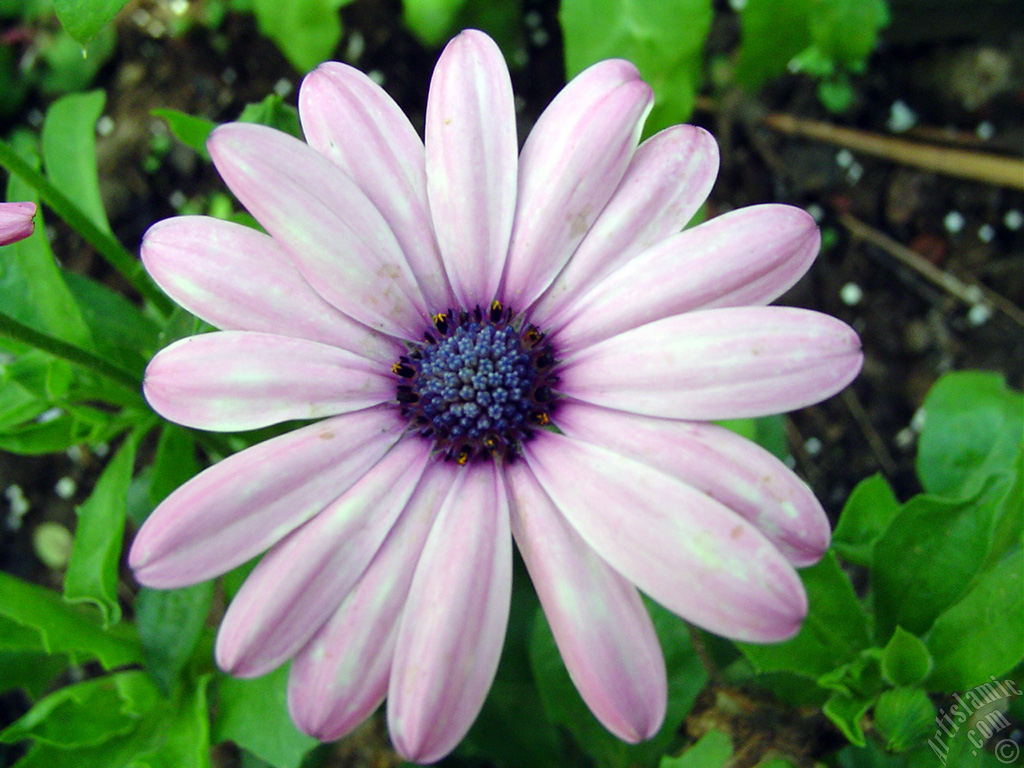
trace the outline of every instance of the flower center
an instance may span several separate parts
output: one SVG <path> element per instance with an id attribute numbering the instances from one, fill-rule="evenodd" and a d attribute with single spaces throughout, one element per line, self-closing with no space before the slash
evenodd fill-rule
<path id="1" fill-rule="evenodd" d="M 536 429 L 549 423 L 555 395 L 551 387 L 558 381 L 552 372 L 555 364 L 554 351 L 541 332 L 495 300 L 488 310 L 450 311 L 432 316 L 433 328 L 424 334 L 424 341 L 410 344 L 410 352 L 393 365 L 392 371 L 403 379 L 395 395 L 404 415 L 410 420 L 410 428 L 433 442 L 439 453 L 461 465 L 486 458 L 512 460 L 520 453 L 522 443 L 531 438 Z"/>

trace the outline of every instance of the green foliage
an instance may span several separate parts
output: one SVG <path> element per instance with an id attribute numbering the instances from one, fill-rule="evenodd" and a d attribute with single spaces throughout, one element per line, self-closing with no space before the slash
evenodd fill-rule
<path id="1" fill-rule="evenodd" d="M 66 30 L 80 43 L 84 45 L 99 33 L 101 29 L 110 22 L 127 2 L 127 0 L 54 0 L 54 5 L 59 19 Z"/>
<path id="2" fill-rule="evenodd" d="M 403 0 L 403 23 L 427 46 L 438 46 L 443 44 L 450 35 L 456 18 L 468 0 Z"/>
<path id="3" fill-rule="evenodd" d="M 626 58 L 636 65 L 644 79 L 654 90 L 655 106 L 647 120 L 645 131 L 649 134 L 673 124 L 685 122 L 691 113 L 696 93 L 702 78 L 702 54 L 713 16 L 711 0 L 659 0 L 640 4 L 619 0 L 563 0 L 559 16 L 564 35 L 567 76 L 571 77 L 599 60 L 616 57 Z"/>
<path id="4" fill-rule="evenodd" d="M 701 739 L 677 758 L 665 757 L 660 761 L 659 768 L 721 768 L 726 765 L 732 756 L 733 750 L 731 741 L 727 735 L 718 731 L 710 731 L 700 738 Z"/>
<path id="5" fill-rule="evenodd" d="M 331 56 L 341 37 L 341 24 L 339 9 L 352 0 L 253 0 L 253 9 L 260 31 L 277 45 L 293 67 L 301 73 L 306 73 Z"/>

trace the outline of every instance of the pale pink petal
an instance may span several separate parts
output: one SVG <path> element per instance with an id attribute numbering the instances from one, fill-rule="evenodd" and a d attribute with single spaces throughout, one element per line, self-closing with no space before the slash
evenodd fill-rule
<path id="1" fill-rule="evenodd" d="M 560 351 L 567 355 L 590 344 L 653 321 L 699 309 L 763 305 L 779 297 L 807 271 L 818 252 L 821 237 L 814 221 L 805 211 L 791 206 L 771 204 L 741 208 L 671 237 L 620 266 L 579 299 L 561 315 L 565 326 L 556 333 Z"/>
<path id="2" fill-rule="evenodd" d="M 266 441 L 224 459 L 178 488 L 152 513 L 135 537 L 128 561 L 138 582 L 154 588 L 173 588 L 197 583 L 220 575 L 264 551 L 339 497 L 387 452 L 406 428 L 406 420 L 393 409 L 374 409 L 334 417 Z"/>
<path id="3" fill-rule="evenodd" d="M 682 229 L 697 211 L 708 195 L 718 173 L 719 157 L 717 144 L 710 134 L 698 126 L 678 125 L 665 129 L 641 144 L 637 149 L 618 188 L 565 267 L 531 311 L 531 319 L 539 326 L 550 327 L 562 316 L 561 311 L 603 276 L 611 273 L 636 255 Z"/>
<path id="4" fill-rule="evenodd" d="M 487 305 L 496 294 L 509 244 L 516 198 L 518 147 L 511 81 L 502 54 L 492 39 L 477 30 L 466 30 L 451 41 L 441 55 L 431 81 L 425 123 L 427 188 L 435 230 L 455 297 L 462 307 L 469 308 L 477 304 Z"/>
<path id="5" fill-rule="evenodd" d="M 829 546 L 830 528 L 826 514 L 808 486 L 777 458 L 754 443 L 722 427 L 712 424 L 653 418 L 604 409 L 585 404 L 566 402 L 557 411 L 557 425 L 567 436 L 605 447 L 649 465 L 678 479 L 723 504 L 752 523 L 797 567 L 808 566 L 818 561 Z"/>
<path id="6" fill-rule="evenodd" d="M 409 263 L 429 306 L 436 309 L 450 306 L 451 297 L 431 223 L 426 191 L 423 142 L 399 107 L 382 88 L 353 66 L 328 61 L 306 76 L 300 89 L 298 105 L 304 135 L 311 146 L 329 158 L 351 177 L 373 203 L 391 228 Z"/>
<path id="7" fill-rule="evenodd" d="M 238 431 L 263 427 L 288 420 L 313 419 L 359 410 L 394 399 L 396 383 L 386 367 L 351 352 L 318 342 L 272 334 L 241 331 L 223 331 L 184 338 L 161 350 L 150 362 L 145 372 L 143 391 L 150 406 L 168 420 L 194 428 L 217 431 Z"/>
<path id="8" fill-rule="evenodd" d="M 662 651 L 647 610 L 635 588 L 594 553 L 556 509 L 523 461 L 515 463 L 507 469 L 512 515 L 512 530 L 569 673 L 589 709 L 609 731 L 631 744 L 652 737 L 659 729 L 664 718 L 667 700 L 667 679 Z"/>
<path id="9" fill-rule="evenodd" d="M 323 741 L 333 741 L 346 735 L 374 711 L 386 697 L 398 623 L 422 548 L 440 506 L 462 468 L 452 463 L 434 462 L 428 466 L 412 497 L 375 557 L 351 592 L 331 618 L 296 655 L 291 665 L 288 689 L 289 710 L 294 721 L 301 730 Z"/>
<path id="10" fill-rule="evenodd" d="M 644 121 L 653 103 L 652 90 L 641 80 L 635 66 L 621 59 L 596 63 L 572 80 L 547 107 L 530 133 L 521 154 L 516 213 L 503 290 L 505 302 L 517 307 L 528 306 L 547 288 L 589 230 L 621 180 L 635 150 Z"/>
<path id="11" fill-rule="evenodd" d="M 0 246 L 7 245 L 29 237 L 34 231 L 34 218 L 37 208 L 36 204 L 31 202 L 0 202 Z"/>
<path id="12" fill-rule="evenodd" d="M 222 621 L 216 643 L 217 666 L 235 676 L 254 677 L 270 671 L 295 654 L 338 608 L 370 563 L 414 491 L 429 456 L 429 444 L 416 438 L 402 441 L 339 498 L 276 545 L 262 559 L 234 597 Z"/>
<path id="13" fill-rule="evenodd" d="M 786 559 L 754 526 L 718 502 L 667 474 L 613 451 L 552 433 L 526 444 L 525 453 L 531 469 L 550 498 L 587 544 L 615 569 L 658 602 L 689 621 L 719 635 L 750 642 L 776 642 L 795 635 L 808 609 L 802 582 Z"/>
<path id="14" fill-rule="evenodd" d="M 674 316 L 622 333 L 583 350 L 559 369 L 561 391 L 566 395 L 602 406 L 642 414 L 679 419 L 710 420 L 760 416 L 794 410 L 824 400 L 844 388 L 859 372 L 863 359 L 857 334 L 843 322 L 813 311 L 783 307 L 713 309 Z"/>
<path id="15" fill-rule="evenodd" d="M 401 348 L 393 338 L 377 333 L 339 311 L 323 299 L 300 274 L 291 259 L 274 239 L 249 227 L 204 216 L 185 216 L 163 220 L 149 228 L 142 242 L 141 256 L 148 273 L 169 296 L 192 313 L 220 329 L 268 332 L 331 344 L 388 364 L 398 358 Z"/>
<path id="16" fill-rule="evenodd" d="M 450 752 L 466 733 L 482 705 L 497 669 L 507 623 L 511 588 L 511 540 L 507 499 L 498 468 L 489 463 L 468 468 L 459 478 L 440 510 L 416 570 L 398 631 L 388 697 L 387 717 L 391 736 L 398 752 L 411 762 L 432 763 Z"/>
<path id="17" fill-rule="evenodd" d="M 282 132 L 261 125 L 232 123 L 215 128 L 206 144 L 221 176 L 245 207 L 284 248 L 313 288 L 338 309 L 375 329 L 403 337 L 419 337 L 427 311 L 424 299 L 398 242 L 379 211 L 349 176 L 306 144 Z"/>

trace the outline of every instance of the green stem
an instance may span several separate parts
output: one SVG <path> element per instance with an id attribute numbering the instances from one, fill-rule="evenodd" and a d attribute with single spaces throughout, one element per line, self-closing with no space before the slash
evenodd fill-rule
<path id="1" fill-rule="evenodd" d="M 112 234 L 101 229 L 90 219 L 66 196 L 44 176 L 23 159 L 7 144 L 0 139 L 0 165 L 23 179 L 39 193 L 41 200 L 74 229 L 115 269 L 121 274 L 163 315 L 169 315 L 174 306 L 147 276 L 140 262 L 131 255 Z"/>
<path id="2" fill-rule="evenodd" d="M 141 384 L 135 376 L 74 345 L 26 326 L 0 311 L 0 335 L 25 343 L 61 359 L 87 368 L 121 385 L 139 397 Z"/>

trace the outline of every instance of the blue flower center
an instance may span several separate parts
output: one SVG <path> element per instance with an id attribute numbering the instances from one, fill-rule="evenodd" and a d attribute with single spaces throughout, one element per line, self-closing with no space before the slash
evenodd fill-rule
<path id="1" fill-rule="evenodd" d="M 393 370 L 401 379 L 395 396 L 412 429 L 433 442 L 443 456 L 460 464 L 487 459 L 513 460 L 537 428 L 548 424 L 555 400 L 554 351 L 536 327 L 525 324 L 512 312 L 495 301 L 488 310 L 450 311 L 432 316 L 432 327 L 424 335 L 424 340 L 410 345 L 410 352 L 393 365 Z"/>

